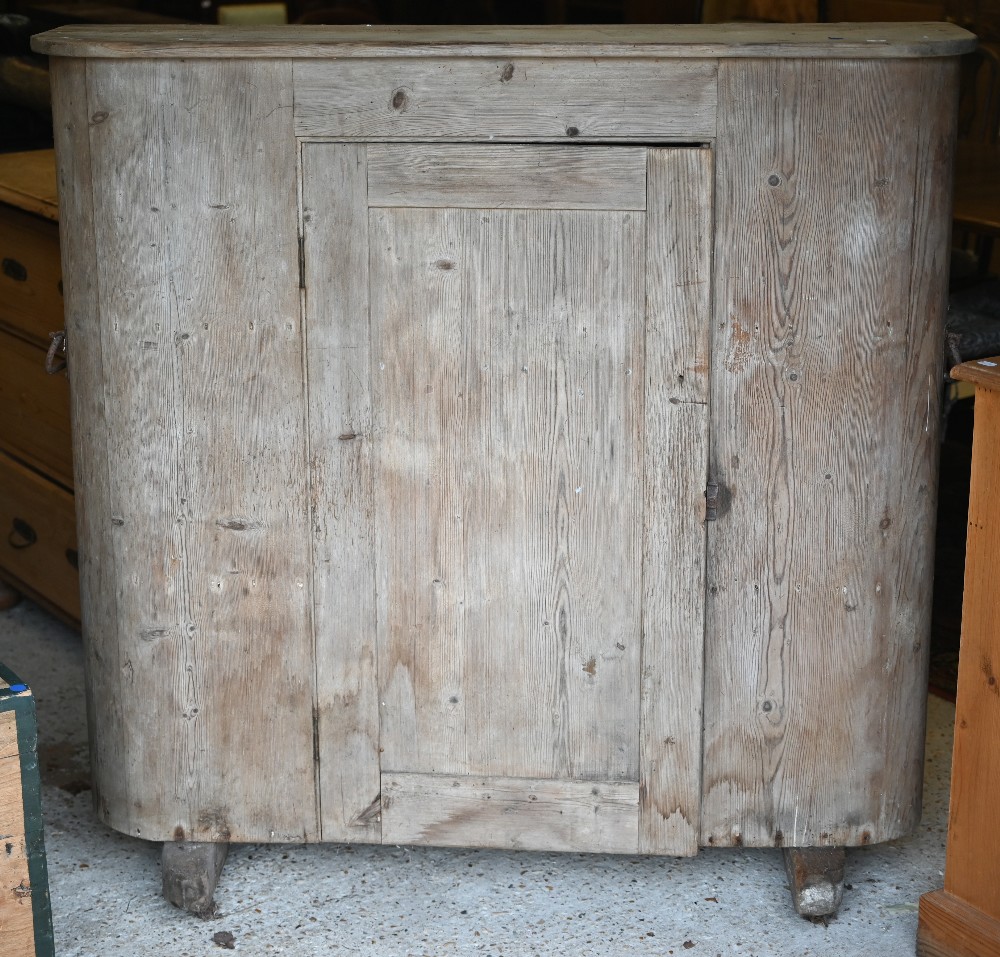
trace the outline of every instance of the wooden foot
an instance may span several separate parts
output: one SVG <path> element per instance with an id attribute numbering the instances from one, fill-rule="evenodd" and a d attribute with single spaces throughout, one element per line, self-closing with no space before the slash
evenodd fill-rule
<path id="1" fill-rule="evenodd" d="M 21 600 L 22 596 L 20 592 L 10 585 L 3 581 L 0 581 L 0 610 L 7 610 L 17 605 Z"/>
<path id="2" fill-rule="evenodd" d="M 784 848 L 784 858 L 789 885 L 797 913 L 804 917 L 822 917 L 835 914 L 842 900 L 843 892 L 845 854 L 843 847 L 816 848 Z"/>
<path id="3" fill-rule="evenodd" d="M 162 857 L 162 894 L 169 902 L 198 916 L 212 916 L 215 911 L 214 894 L 228 851 L 228 843 L 218 843 L 178 841 L 164 843 Z"/>

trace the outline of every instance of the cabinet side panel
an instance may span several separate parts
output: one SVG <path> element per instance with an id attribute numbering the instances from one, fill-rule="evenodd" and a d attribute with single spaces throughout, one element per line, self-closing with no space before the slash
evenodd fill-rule
<path id="1" fill-rule="evenodd" d="M 729 509 L 709 529 L 703 844 L 834 845 L 886 840 L 912 829 L 919 813 L 936 474 L 937 409 L 948 209 L 931 195 L 948 193 L 955 72 L 950 61 L 726 63 L 721 70 L 717 189 L 716 302 L 714 309 L 712 466 Z"/>
<path id="2" fill-rule="evenodd" d="M 694 854 L 698 848 L 701 783 L 703 665 L 704 650 L 705 494 L 708 432 L 708 345 L 710 337 L 710 310 L 712 152 L 706 149 L 649 150 L 648 171 L 643 595 L 640 742 L 640 852 Z"/>
<path id="3" fill-rule="evenodd" d="M 115 554 L 112 542 L 108 437 L 104 391 L 106 372 L 99 323 L 100 309 L 87 98 L 87 61 L 54 59 L 50 67 L 60 215 L 60 241 L 67 336 L 74 346 L 67 358 L 70 372 L 74 481 L 87 702 L 95 805 L 102 817 L 125 831 L 133 831 L 129 791 L 132 775 L 120 770 L 127 731 L 118 694 L 130 683 L 120 640 Z"/>
<path id="4" fill-rule="evenodd" d="M 318 735 L 322 828 L 324 840 L 379 842 L 381 830 L 378 802 L 380 786 L 378 693 L 376 667 L 375 564 L 373 537 L 372 444 L 368 286 L 369 269 L 366 147 L 354 144 L 304 144 L 302 152 L 311 492 L 318 699 Z"/>
<path id="5" fill-rule="evenodd" d="M 314 692 L 298 271 L 297 184 L 289 64 L 95 61 L 88 64 L 90 128 L 110 491 L 101 522 L 109 524 L 116 568 L 119 682 L 114 690 L 126 727 L 98 787 L 122 787 L 128 806 L 107 809 L 108 822 L 150 839 L 308 840 L 316 837 L 312 714 Z"/>

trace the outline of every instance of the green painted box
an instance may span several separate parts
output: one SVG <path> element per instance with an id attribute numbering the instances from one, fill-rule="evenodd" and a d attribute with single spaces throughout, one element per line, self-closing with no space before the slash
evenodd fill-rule
<path id="1" fill-rule="evenodd" d="M 15 675 L 0 664 L 0 952 L 6 957 L 52 957 L 54 950 L 40 799 L 40 779 L 37 755 L 37 731 L 34 700 L 30 689 Z"/>

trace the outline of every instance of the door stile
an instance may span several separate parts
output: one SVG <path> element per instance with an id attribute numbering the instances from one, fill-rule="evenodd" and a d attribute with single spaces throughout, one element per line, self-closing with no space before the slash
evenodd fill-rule
<path id="1" fill-rule="evenodd" d="M 700 827 L 705 588 L 705 486 L 708 456 L 708 358 L 711 293 L 712 153 L 707 149 L 651 149 L 648 156 L 647 205 L 647 282 L 644 492 L 645 496 L 640 739 L 639 852 L 693 855 L 697 852 Z"/>
<path id="2" fill-rule="evenodd" d="M 306 370 L 308 379 L 310 500 L 313 544 L 317 703 L 314 719 L 320 782 L 323 840 L 377 843 L 381 841 L 380 771 L 372 463 L 373 428 L 371 399 L 367 164 L 364 144 L 306 144 L 302 146 L 303 273 L 306 295 Z"/>

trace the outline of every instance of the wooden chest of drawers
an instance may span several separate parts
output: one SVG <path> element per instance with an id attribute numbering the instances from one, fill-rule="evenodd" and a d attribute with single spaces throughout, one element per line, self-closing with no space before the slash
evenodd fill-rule
<path id="1" fill-rule="evenodd" d="M 972 37 L 946 24 L 760 28 L 155 30 L 69 27 L 34 39 L 51 56 L 62 204 L 86 630 L 99 811 L 113 827 L 157 841 L 359 841 L 692 854 L 702 845 L 839 846 L 887 840 L 912 830 L 919 817 L 937 450 L 936 442 L 957 63 Z"/>
<path id="2" fill-rule="evenodd" d="M 54 160 L 52 150 L 0 155 L 0 362 L 4 371 L 0 379 L 0 579 L 39 601 L 68 622 L 78 625 L 80 616 L 70 428 L 69 384 L 63 375 L 47 376 L 44 365 L 51 334 L 64 328 Z"/>

